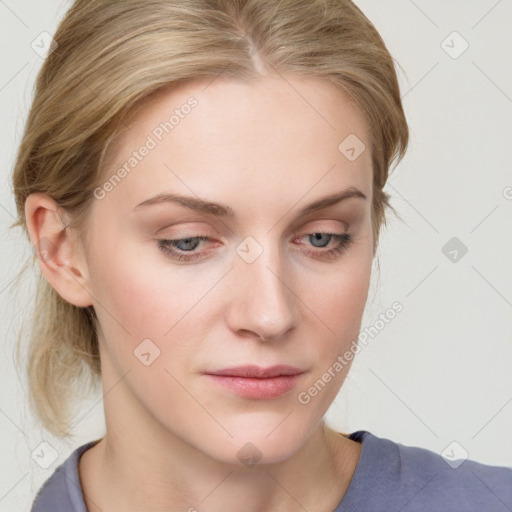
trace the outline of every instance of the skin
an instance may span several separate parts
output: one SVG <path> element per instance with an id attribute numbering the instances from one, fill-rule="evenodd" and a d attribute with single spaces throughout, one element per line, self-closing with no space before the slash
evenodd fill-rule
<path id="1" fill-rule="evenodd" d="M 102 199 L 93 200 L 87 223 L 89 243 L 83 248 L 78 234 L 62 226 L 67 216 L 49 196 L 33 193 L 26 202 L 27 223 L 33 243 L 44 237 L 53 243 L 52 257 L 38 260 L 43 274 L 63 298 L 80 307 L 93 305 L 97 314 L 107 435 L 80 458 L 79 471 L 88 511 L 263 511 L 334 510 L 346 492 L 360 456 L 361 446 L 324 425 L 323 416 L 338 393 L 350 366 L 345 366 L 308 404 L 300 404 L 296 395 L 312 386 L 358 336 L 368 291 L 373 255 L 371 223 L 372 175 L 370 150 L 350 162 L 337 147 L 351 133 L 370 146 L 362 113 L 334 86 L 318 78 L 268 76 L 248 83 L 219 77 L 212 82 L 191 82 L 157 96 L 137 110 L 117 146 L 107 179 L 143 144 L 149 134 L 192 94 L 199 103 L 135 168 Z M 211 382 L 202 372 L 246 364 L 288 364 L 305 370 L 296 387 L 278 398 L 260 400 L 243 398 Z M 138 203 L 163 192 L 188 195 L 231 206 L 235 218 L 219 218 L 170 203 L 133 210 Z M 210 238 L 192 251 L 203 256 L 189 263 L 175 260 L 161 250 L 156 240 L 192 237 L 204 234 Z M 351 186 L 358 188 L 367 199 L 352 198 L 300 218 L 297 213 L 307 204 Z M 338 246 L 335 238 L 314 244 L 312 233 L 347 233 L 352 235 L 352 243 L 335 257 L 324 257 L 325 251 Z M 141 341 L 150 338 L 161 354 L 147 367 L 133 354 Z M 236 250 L 248 236 L 256 240 L 263 252 L 250 264 Z M 250 441 L 262 456 L 252 467 L 242 463 L 236 453 Z"/>

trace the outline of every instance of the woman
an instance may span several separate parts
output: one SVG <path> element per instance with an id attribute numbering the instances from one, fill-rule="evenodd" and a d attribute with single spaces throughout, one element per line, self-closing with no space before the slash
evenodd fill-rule
<path id="1" fill-rule="evenodd" d="M 374 27 L 354 4 L 348 1 L 192 0 L 76 1 L 60 25 L 42 70 L 13 176 L 19 222 L 30 238 L 41 271 L 28 367 L 32 405 L 48 430 L 63 437 L 71 431 L 67 410 L 73 391 L 101 378 L 106 425 L 105 436 L 77 448 L 39 490 L 32 511 L 196 511 L 507 510 L 512 504 L 512 474 L 508 469 L 467 461 L 456 468 L 429 450 L 401 445 L 361 430 L 345 435 L 325 426 L 323 418 L 348 373 L 367 297 L 371 268 L 389 199 L 383 190 L 391 163 L 404 157 L 409 136 L 392 59 Z"/>

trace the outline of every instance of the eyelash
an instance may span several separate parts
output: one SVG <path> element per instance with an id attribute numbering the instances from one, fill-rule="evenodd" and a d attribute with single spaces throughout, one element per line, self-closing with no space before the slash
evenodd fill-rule
<path id="1" fill-rule="evenodd" d="M 206 241 L 210 238 L 206 235 L 197 235 L 199 236 L 189 237 L 178 239 L 161 239 L 157 240 L 159 248 L 167 255 L 179 261 L 183 261 L 188 262 L 196 260 L 202 257 L 202 253 L 192 253 L 192 251 L 180 252 L 173 249 L 178 243 L 188 240 L 193 240 Z M 335 258 L 345 251 L 352 244 L 353 240 L 352 236 L 348 233 L 339 234 L 339 233 L 315 232 L 302 235 L 299 239 L 317 234 L 330 236 L 338 241 L 338 245 L 332 249 L 328 250 L 310 251 L 327 259 Z"/>

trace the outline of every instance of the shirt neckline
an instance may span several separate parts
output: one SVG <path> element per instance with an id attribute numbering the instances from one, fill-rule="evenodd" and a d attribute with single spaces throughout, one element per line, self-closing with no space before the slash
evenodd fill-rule
<path id="1" fill-rule="evenodd" d="M 351 506 L 353 507 L 357 504 L 357 508 L 353 508 L 353 510 L 357 510 L 362 505 L 361 500 L 361 496 L 356 496 L 357 492 L 357 489 L 360 489 L 362 480 L 364 479 L 363 474 L 369 465 L 369 461 L 371 449 L 371 443 L 373 436 L 369 431 L 363 430 L 357 430 L 346 437 L 352 440 L 361 443 L 361 450 L 357 464 L 354 472 L 344 495 L 333 512 L 342 512 L 345 510 L 352 510 Z"/>

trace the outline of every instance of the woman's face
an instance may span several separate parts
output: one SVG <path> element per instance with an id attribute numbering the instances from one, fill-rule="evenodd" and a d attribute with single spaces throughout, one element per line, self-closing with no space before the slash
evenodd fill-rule
<path id="1" fill-rule="evenodd" d="M 250 83 L 217 78 L 212 82 L 192 82 L 157 97 L 137 112 L 118 146 L 103 186 L 96 190 L 89 220 L 89 240 L 87 251 L 87 284 L 98 319 L 107 420 L 138 436 L 136 430 L 154 431 L 156 436 L 172 436 L 219 460 L 238 463 L 248 455 L 267 463 L 282 460 L 295 453 L 317 427 L 344 380 L 351 362 L 344 352 L 354 349 L 368 292 L 373 254 L 371 222 L 372 174 L 368 134 L 361 114 L 333 85 L 317 79 L 266 77 Z M 263 369 L 285 364 L 294 377 L 286 376 L 256 379 L 236 375 L 236 368 L 250 365 Z M 320 200 L 342 194 L 349 189 L 360 194 L 312 208 Z"/>

